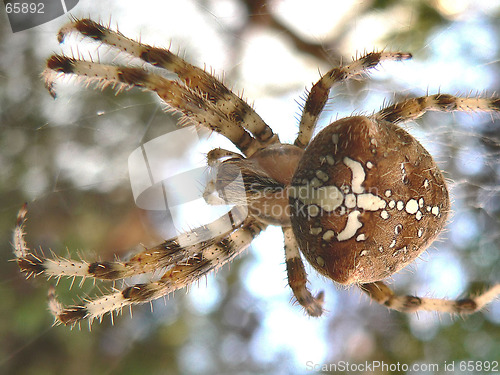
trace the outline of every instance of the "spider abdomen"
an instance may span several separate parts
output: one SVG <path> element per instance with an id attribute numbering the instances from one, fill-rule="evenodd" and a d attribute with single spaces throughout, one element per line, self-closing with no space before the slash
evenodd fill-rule
<path id="1" fill-rule="evenodd" d="M 292 226 L 301 250 L 309 262 L 321 273 L 340 283 L 366 283 L 381 280 L 406 266 L 428 247 L 444 226 L 449 209 L 449 198 L 444 178 L 430 155 L 416 139 L 395 124 L 361 116 L 354 116 L 334 122 L 319 133 L 307 148 L 294 175 L 289 192 Z"/>

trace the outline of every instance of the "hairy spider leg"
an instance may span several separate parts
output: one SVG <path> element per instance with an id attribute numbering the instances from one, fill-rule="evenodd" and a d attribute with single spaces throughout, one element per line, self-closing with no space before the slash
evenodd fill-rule
<path id="1" fill-rule="evenodd" d="M 138 67 L 127 67 L 102 64 L 74 59 L 66 56 L 54 55 L 47 62 L 48 71 L 44 75 L 50 87 L 54 72 L 60 74 L 72 74 L 84 78 L 87 84 L 95 83 L 103 87 L 109 85 L 120 88 L 134 86 L 144 88 L 154 92 L 170 107 L 180 112 L 185 116 L 185 120 L 200 124 L 225 136 L 244 153 L 252 154 L 262 146 L 239 124 L 235 124 L 217 107 L 203 98 L 199 93 L 175 81 L 172 81 Z"/>
<path id="2" fill-rule="evenodd" d="M 230 230 L 224 229 L 218 220 L 180 235 L 150 248 L 146 248 L 127 261 L 104 261 L 88 262 L 81 260 L 68 259 L 54 255 L 50 258 L 33 254 L 24 239 L 27 216 L 27 209 L 25 204 L 19 212 L 13 236 L 14 253 L 20 269 L 29 277 L 43 274 L 49 278 L 74 277 L 91 278 L 103 280 L 118 280 L 145 273 L 152 273 L 159 270 L 164 271 L 175 265 L 184 263 L 193 257 L 203 253 L 206 258 L 211 258 L 212 246 L 225 240 L 233 231 L 238 230 L 242 223 L 236 224 L 230 211 L 224 218 L 229 217 L 232 226 Z M 199 241 L 200 238 L 209 240 Z"/>
<path id="3" fill-rule="evenodd" d="M 111 30 L 100 24 L 89 19 L 76 19 L 62 27 L 58 35 L 58 40 L 62 43 L 67 35 L 76 31 L 85 36 L 110 46 L 155 66 L 163 68 L 176 74 L 184 83 L 188 87 L 196 92 L 211 103 L 228 118 L 234 123 L 238 124 L 246 129 L 255 137 L 262 147 L 272 143 L 279 143 L 279 138 L 254 110 L 240 97 L 227 88 L 223 83 L 204 70 L 190 64 L 175 54 L 166 49 L 150 46 L 128 38 L 116 31 Z"/>
<path id="4" fill-rule="evenodd" d="M 24 238 L 24 225 L 26 221 L 26 207 L 22 208 L 18 216 L 18 223 L 14 232 L 14 250 L 19 266 L 28 276 L 42 274 L 59 277 L 66 276 L 79 276 L 110 280 L 115 280 L 141 273 L 157 271 L 163 266 L 164 272 L 159 280 L 134 285 L 94 299 L 85 300 L 82 304 L 65 307 L 59 302 L 53 289 L 49 290 L 49 307 L 56 320 L 56 324 L 74 325 L 83 319 L 89 319 L 90 323 L 96 318 L 101 319 L 105 314 L 120 310 L 126 306 L 145 303 L 166 295 L 176 290 L 191 284 L 226 264 L 248 247 L 252 241 L 265 227 L 249 218 L 238 227 L 210 241 L 201 242 L 195 245 L 184 247 L 178 246 L 182 241 L 179 237 L 136 255 L 128 262 L 98 262 L 90 263 L 59 258 L 47 259 L 36 256 L 30 252 Z"/>
<path id="5" fill-rule="evenodd" d="M 433 95 L 408 99 L 384 108 L 372 117 L 377 120 L 384 120 L 396 124 L 413 120 L 418 118 L 423 115 L 426 111 L 437 111 L 448 112 L 455 111 L 474 112 L 478 111 L 489 112 L 500 112 L 500 98 L 464 97 L 460 97 L 447 94 L 435 94 Z"/>
<path id="6" fill-rule="evenodd" d="M 296 240 L 291 227 L 284 227 L 283 231 L 285 243 L 285 255 L 288 279 L 288 283 L 298 303 L 303 306 L 309 316 L 317 317 L 321 316 L 323 312 L 324 292 L 322 291 L 318 293 L 316 297 L 313 296 L 307 287 L 307 275 Z"/>
<path id="7" fill-rule="evenodd" d="M 303 109 L 299 127 L 299 133 L 294 143 L 298 147 L 305 148 L 309 143 L 320 115 L 328 99 L 329 92 L 335 84 L 340 83 L 349 79 L 367 72 L 368 69 L 375 67 L 383 61 L 391 60 L 396 61 L 408 60 L 413 56 L 409 53 L 397 52 L 371 52 L 347 65 L 333 68 L 321 77 L 312 87 L 308 95 L 305 103 Z"/>
<path id="8" fill-rule="evenodd" d="M 362 284 L 359 286 L 363 292 L 367 293 L 371 299 L 382 305 L 394 310 L 409 313 L 419 311 L 433 311 L 449 313 L 468 314 L 481 310 L 484 306 L 500 296 L 500 284 L 497 284 L 477 296 L 454 300 L 427 298 L 405 295 L 397 295 L 382 281 L 372 283 Z"/>

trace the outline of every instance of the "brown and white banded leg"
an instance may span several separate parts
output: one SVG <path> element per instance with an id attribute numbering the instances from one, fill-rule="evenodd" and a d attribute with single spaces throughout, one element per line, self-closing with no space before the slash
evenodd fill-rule
<path id="1" fill-rule="evenodd" d="M 253 109 L 241 98 L 233 93 L 221 82 L 204 70 L 190 64 L 168 50 L 151 46 L 135 41 L 124 36 L 120 32 L 113 31 L 96 22 L 89 19 L 74 20 L 62 27 L 58 35 L 58 41 L 62 43 L 67 34 L 76 31 L 85 36 L 129 54 L 150 64 L 173 72 L 183 81 L 186 86 L 199 93 L 221 111 L 233 122 L 242 126 L 250 132 L 262 146 L 267 144 L 280 142 L 278 138 L 271 129 Z"/>
<path id="2" fill-rule="evenodd" d="M 170 107 L 184 114 L 185 118 L 218 132 L 230 140 L 243 152 L 251 155 L 262 146 L 240 125 L 231 121 L 222 110 L 204 99 L 201 94 L 175 81 L 172 81 L 138 67 L 126 67 L 102 64 L 79 60 L 65 56 L 53 55 L 47 62 L 47 69 L 44 73 L 48 88 L 52 86 L 54 78 L 62 74 L 72 74 L 84 79 L 87 84 L 95 83 L 102 86 L 111 85 L 118 88 L 134 86 L 147 89 L 157 93 L 160 98 Z"/>
<path id="3" fill-rule="evenodd" d="M 13 238 L 14 253 L 16 257 L 16 261 L 21 271 L 25 273 L 27 277 L 43 275 L 49 278 L 74 277 L 82 277 L 82 281 L 87 278 L 106 280 L 118 280 L 135 275 L 152 272 L 159 268 L 165 267 L 188 257 L 190 253 L 195 254 L 194 248 L 181 248 L 175 240 L 167 241 L 159 245 L 145 250 L 125 262 L 117 261 L 103 261 L 87 262 L 82 260 L 70 259 L 57 256 L 53 251 L 49 259 L 41 254 L 34 254 L 26 243 L 24 237 L 25 233 L 24 228 L 26 217 L 26 209 L 22 208 L 18 215 L 18 219 Z"/>
<path id="4" fill-rule="evenodd" d="M 433 95 L 408 99 L 384 108 L 372 116 L 378 120 L 384 120 L 396 124 L 413 120 L 421 116 L 427 111 L 438 111 L 449 112 L 453 111 L 474 112 L 496 112 L 500 111 L 500 98 L 463 97 L 459 97 L 447 94 L 437 94 Z"/>
<path id="5" fill-rule="evenodd" d="M 217 242 L 205 242 L 200 244 L 199 252 L 180 262 L 166 267 L 165 272 L 159 280 L 133 285 L 112 293 L 104 295 L 95 299 L 89 299 L 80 305 L 76 305 L 65 307 L 58 301 L 53 289 L 49 293 L 49 308 L 56 319 L 56 323 L 62 323 L 66 325 L 74 325 L 87 318 L 90 324 L 95 319 L 101 319 L 104 315 L 109 313 L 112 318 L 115 311 L 121 311 L 123 307 L 145 303 L 159 298 L 191 284 L 219 268 L 230 261 L 248 247 L 255 237 L 259 234 L 263 227 L 252 220 L 249 220 L 239 228 Z"/>
<path id="6" fill-rule="evenodd" d="M 476 296 L 462 299 L 454 300 L 427 298 L 405 295 L 397 295 L 382 281 L 359 285 L 362 291 L 368 294 L 374 301 L 391 309 L 403 312 L 430 311 L 464 314 L 469 314 L 481 310 L 487 304 L 500 297 L 500 284 L 495 285 L 486 291 Z"/>
<path id="7" fill-rule="evenodd" d="M 321 290 L 315 298 L 311 293 L 307 287 L 307 275 L 301 256 L 298 245 L 296 241 L 291 227 L 283 228 L 285 244 L 285 253 L 288 279 L 288 283 L 299 304 L 304 307 L 304 308 L 309 316 L 318 317 L 322 315 L 323 311 L 324 292 Z"/>
<path id="8" fill-rule="evenodd" d="M 348 65 L 334 68 L 322 76 L 316 84 L 314 84 L 309 93 L 304 106 L 299 127 L 299 133 L 294 143 L 297 146 L 304 148 L 308 145 L 317 122 L 322 111 L 327 101 L 330 90 L 335 84 L 340 83 L 346 80 L 367 72 L 367 70 L 376 66 L 383 61 L 390 60 L 400 61 L 409 59 L 413 56 L 409 53 L 395 52 L 371 52 Z"/>
<path id="9" fill-rule="evenodd" d="M 74 277 L 90 278 L 104 280 L 118 280 L 145 273 L 152 273 L 159 270 L 164 270 L 173 265 L 182 263 L 196 255 L 203 254 L 208 245 L 224 240 L 242 225 L 231 222 L 231 228 L 226 228 L 227 221 L 226 217 L 173 238 L 151 248 L 147 248 L 125 261 L 105 261 L 87 262 L 82 260 L 68 259 L 58 256 L 53 253 L 51 259 L 41 255 L 33 254 L 24 239 L 27 210 L 25 205 L 19 212 L 13 236 L 14 253 L 19 267 L 28 277 L 33 276 L 44 275 L 49 278 Z M 226 216 L 232 221 L 232 214 Z M 211 239 L 206 241 L 200 239 Z M 222 221 L 225 225 L 221 226 Z"/>

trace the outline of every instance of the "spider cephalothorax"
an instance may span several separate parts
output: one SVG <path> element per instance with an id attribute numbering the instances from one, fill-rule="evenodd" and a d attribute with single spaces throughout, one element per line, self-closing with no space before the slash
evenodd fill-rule
<path id="1" fill-rule="evenodd" d="M 136 42 L 91 20 L 74 20 L 62 28 L 58 35 L 60 43 L 70 32 L 76 32 L 142 60 L 146 66 L 128 66 L 108 65 L 61 55 L 49 57 L 44 75 L 48 89 L 54 97 L 53 79 L 65 75 L 75 75 L 99 86 L 139 87 L 155 92 L 171 108 L 180 112 L 186 122 L 202 125 L 227 137 L 242 153 L 216 148 L 207 155 L 208 164 L 218 168 L 216 178 L 204 190 L 208 202 L 213 195 L 245 208 L 246 218 L 231 221 L 231 228 L 223 231 L 216 221 L 147 249 L 126 261 L 85 262 L 57 257 L 50 259 L 32 253 L 24 240 L 26 208 L 20 210 L 13 238 L 14 252 L 20 269 L 29 276 L 43 274 L 49 277 L 78 276 L 106 280 L 117 280 L 143 273 L 162 272 L 159 278 L 68 307 L 59 303 L 52 289 L 49 295 L 49 306 L 58 323 L 74 325 L 84 319 L 92 320 L 132 305 L 151 301 L 192 283 L 230 261 L 249 245 L 256 236 L 269 225 L 282 225 L 285 242 L 285 255 L 289 284 L 297 300 L 311 317 L 323 314 L 323 293 L 313 296 L 307 288 L 307 277 L 301 255 L 320 273 L 339 283 L 357 285 L 374 300 L 393 309 L 407 312 L 426 310 L 468 314 L 480 309 L 500 294 L 500 283 L 478 296 L 455 301 L 396 295 L 381 281 L 406 266 L 427 248 L 445 225 L 450 206 L 446 182 L 432 158 L 416 139 L 397 125 L 418 118 L 427 111 L 500 111 L 500 98 L 461 97 L 439 94 L 411 99 L 389 106 L 370 116 L 353 116 L 336 121 L 322 130 L 311 140 L 319 116 L 334 85 L 364 73 L 384 60 L 407 60 L 411 54 L 396 52 L 371 52 L 348 65 L 334 68 L 322 76 L 308 94 L 294 145 L 282 144 L 270 128 L 249 105 L 207 72 L 191 65 L 170 51 Z M 171 71 L 178 76 L 178 80 L 170 80 L 148 69 L 147 64 Z M 237 189 L 229 188 L 239 175 L 241 179 Z M 206 238 L 210 240 L 192 241 L 198 237 Z"/>

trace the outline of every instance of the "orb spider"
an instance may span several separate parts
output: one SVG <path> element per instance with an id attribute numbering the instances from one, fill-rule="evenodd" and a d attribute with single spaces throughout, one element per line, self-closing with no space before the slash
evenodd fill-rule
<path id="1" fill-rule="evenodd" d="M 56 54 L 48 59 L 44 77 L 48 89 L 55 98 L 54 80 L 61 76 L 74 75 L 102 87 L 110 85 L 118 89 L 136 87 L 154 92 L 172 109 L 180 113 L 186 122 L 204 126 L 226 137 L 239 149 L 240 153 L 218 148 L 207 153 L 208 164 L 217 167 L 216 179 L 206 193 L 217 192 L 222 196 L 237 174 L 241 174 L 244 193 L 237 201 L 248 208 L 248 215 L 239 223 L 232 221 L 230 229 L 222 232 L 214 225 L 204 226 L 145 250 L 125 261 L 101 261 L 89 262 L 58 257 L 48 258 L 30 251 L 25 240 L 26 205 L 19 212 L 13 239 L 14 251 L 18 266 L 27 276 L 44 274 L 49 277 L 79 277 L 106 280 L 120 280 L 134 275 L 161 270 L 161 278 L 126 287 L 66 308 L 57 299 L 52 287 L 49 293 L 49 307 L 57 322 L 73 326 L 84 319 L 93 320 L 118 311 L 124 307 L 151 301 L 188 285 L 229 262 L 250 245 L 253 239 L 269 225 L 282 226 L 288 283 L 297 301 L 310 316 L 319 317 L 323 312 L 324 292 L 313 295 L 307 287 L 307 276 L 302 257 L 319 273 L 342 285 L 356 285 L 373 300 L 392 309 L 404 312 L 423 310 L 463 314 L 478 311 L 500 294 L 500 283 L 474 297 L 457 300 L 436 299 L 396 295 L 382 280 L 407 266 L 429 247 L 445 225 L 450 208 L 447 184 L 432 157 L 415 138 L 398 125 L 417 118 L 427 111 L 500 111 L 500 98 L 466 97 L 438 94 L 409 99 L 388 106 L 369 116 L 352 116 L 333 122 L 311 139 L 332 87 L 354 77 L 359 77 L 383 61 L 400 61 L 410 59 L 412 54 L 386 51 L 368 53 L 349 64 L 332 68 L 313 85 L 303 106 L 298 135 L 294 144 L 281 143 L 279 138 L 249 105 L 209 73 L 188 63 L 168 50 L 142 44 L 89 19 L 74 19 L 59 30 L 58 39 L 62 43 L 68 34 L 75 32 L 143 61 L 142 67 L 112 65 Z M 177 74 L 178 80 L 171 80 L 151 71 L 149 65 Z M 193 238 L 202 233 L 210 233 L 210 240 L 184 245 L 187 237 Z"/>

